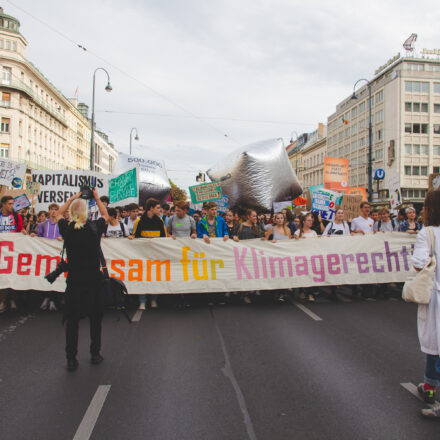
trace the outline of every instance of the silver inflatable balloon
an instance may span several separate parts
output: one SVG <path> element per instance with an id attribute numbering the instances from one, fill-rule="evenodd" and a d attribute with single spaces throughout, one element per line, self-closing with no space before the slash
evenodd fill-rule
<path id="1" fill-rule="evenodd" d="M 123 153 L 119 153 L 115 166 L 115 174 L 119 174 L 133 168 L 137 165 L 139 165 L 139 204 L 143 206 L 148 198 L 154 198 L 160 201 L 161 203 L 166 202 L 170 194 L 171 188 L 168 178 L 164 162 L 160 160 L 156 160 L 138 156 L 131 156 Z"/>
<path id="2" fill-rule="evenodd" d="M 206 172 L 212 181 L 220 181 L 223 193 L 229 197 L 228 208 L 239 206 L 249 208 L 271 210 L 274 202 L 292 200 L 302 193 L 302 189 L 289 161 L 282 139 L 272 139 L 251 144 L 236 150 Z"/>

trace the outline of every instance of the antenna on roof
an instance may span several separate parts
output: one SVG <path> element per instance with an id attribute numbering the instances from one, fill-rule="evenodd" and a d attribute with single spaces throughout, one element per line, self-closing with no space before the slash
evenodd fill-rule
<path id="1" fill-rule="evenodd" d="M 403 48 L 405 49 L 406 53 L 406 55 L 412 55 L 415 49 L 414 44 L 417 39 L 417 34 L 413 33 L 412 33 L 410 37 L 403 43 Z"/>

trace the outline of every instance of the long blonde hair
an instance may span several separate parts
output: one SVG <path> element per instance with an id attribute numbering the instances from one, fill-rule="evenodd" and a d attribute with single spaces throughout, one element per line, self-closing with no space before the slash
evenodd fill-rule
<path id="1" fill-rule="evenodd" d="M 88 217 L 88 205 L 86 200 L 82 199 L 75 199 L 71 205 L 69 211 L 71 220 L 75 223 L 74 229 L 81 229 L 87 221 Z"/>

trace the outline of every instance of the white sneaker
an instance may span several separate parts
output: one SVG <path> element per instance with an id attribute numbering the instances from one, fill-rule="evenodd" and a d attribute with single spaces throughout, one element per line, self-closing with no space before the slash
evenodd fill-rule
<path id="1" fill-rule="evenodd" d="M 152 300 L 151 303 L 151 308 L 157 308 L 158 306 L 157 302 L 156 300 Z"/>
<path id="2" fill-rule="evenodd" d="M 45 297 L 40 307 L 41 310 L 47 310 L 49 303 L 49 298 Z"/>
<path id="3" fill-rule="evenodd" d="M 139 310 L 144 310 L 146 309 L 145 304 L 146 303 L 140 303 L 138 309 Z"/>
<path id="4" fill-rule="evenodd" d="M 248 297 L 250 296 L 244 296 L 243 300 L 245 304 L 250 304 L 252 303 L 250 298 Z"/>
<path id="5" fill-rule="evenodd" d="M 4 301 L 3 301 L 1 302 L 0 303 L 0 313 L 4 312 L 6 309 L 6 305 Z"/>
<path id="6" fill-rule="evenodd" d="M 55 305 L 54 301 L 50 301 L 49 304 L 49 310 L 52 311 L 56 311 L 57 309 Z"/>
<path id="7" fill-rule="evenodd" d="M 15 310 L 13 311 L 17 310 L 17 306 L 14 300 L 10 300 L 10 310 Z"/>

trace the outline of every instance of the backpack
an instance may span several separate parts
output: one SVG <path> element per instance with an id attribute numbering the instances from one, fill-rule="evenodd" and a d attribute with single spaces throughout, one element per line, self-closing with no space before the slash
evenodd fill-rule
<path id="1" fill-rule="evenodd" d="M 333 231 L 333 226 L 334 222 L 331 222 L 329 231 L 329 235 L 343 235 L 345 232 L 345 227 L 347 227 L 349 228 L 348 224 L 344 219 L 343 223 L 343 227 L 342 234 L 335 234 L 331 231 Z"/>

